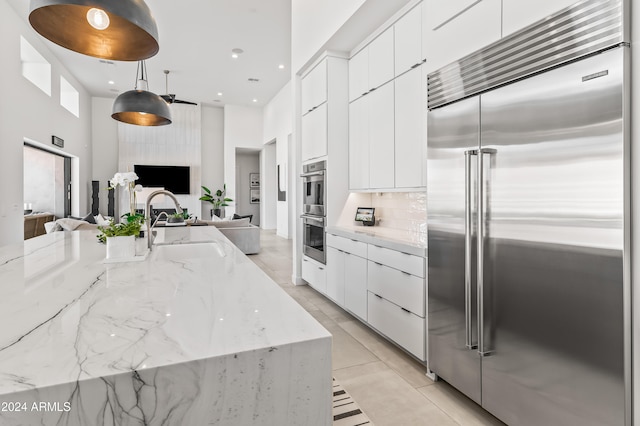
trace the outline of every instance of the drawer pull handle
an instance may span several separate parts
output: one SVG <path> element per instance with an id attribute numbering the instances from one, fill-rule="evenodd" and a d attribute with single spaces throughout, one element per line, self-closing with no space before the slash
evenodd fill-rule
<path id="1" fill-rule="evenodd" d="M 303 262 L 308 262 L 308 260 L 307 259 L 303 259 Z"/>
<path id="2" fill-rule="evenodd" d="M 324 270 L 324 268 L 323 267 L 319 267 L 319 270 Z"/>
<path id="3" fill-rule="evenodd" d="M 374 293 L 375 296 L 380 299 L 383 299 L 382 296 L 379 295 Z"/>
<path id="4" fill-rule="evenodd" d="M 410 277 L 411 274 L 407 272 L 403 271 L 399 271 L 406 275 L 409 275 Z"/>
<path id="5" fill-rule="evenodd" d="M 411 69 L 414 69 L 422 64 L 422 62 L 418 63 L 417 63 L 411 66 Z"/>
<path id="6" fill-rule="evenodd" d="M 359 242 L 359 241 L 355 239 L 351 239 L 351 241 L 355 242 Z"/>
<path id="7" fill-rule="evenodd" d="M 402 310 L 407 313 L 411 313 L 412 312 L 406 309 L 401 307 L 401 311 Z"/>
<path id="8" fill-rule="evenodd" d="M 376 265 L 383 266 L 383 264 L 376 262 L 374 262 Z"/>

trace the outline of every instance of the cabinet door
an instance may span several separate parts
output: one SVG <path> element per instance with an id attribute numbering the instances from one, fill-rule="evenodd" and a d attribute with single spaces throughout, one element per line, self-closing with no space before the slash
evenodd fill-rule
<path id="1" fill-rule="evenodd" d="M 301 86 L 301 110 L 303 115 L 309 112 L 327 100 L 327 61 L 325 59 L 317 65 L 302 79 Z"/>
<path id="2" fill-rule="evenodd" d="M 325 266 L 311 260 L 303 257 L 302 262 L 301 274 L 303 279 L 316 290 L 323 294 L 326 294 L 326 275 Z"/>
<path id="3" fill-rule="evenodd" d="M 349 100 L 350 102 L 366 94 L 369 90 L 369 52 L 368 47 L 366 47 L 352 57 L 349 61 Z"/>
<path id="4" fill-rule="evenodd" d="M 576 3 L 576 0 L 503 0 L 503 11 L 502 15 L 503 21 L 503 37 L 513 33 L 550 15 Z"/>
<path id="5" fill-rule="evenodd" d="M 501 35 L 501 0 L 482 0 L 478 2 L 458 0 L 450 2 L 444 2 L 440 0 L 426 0 L 425 6 L 429 9 L 426 13 L 427 19 L 424 37 L 428 54 L 426 64 L 429 72 L 436 70 L 500 39 Z M 447 9 L 447 14 L 441 13 L 441 9 Z"/>
<path id="6" fill-rule="evenodd" d="M 426 134 L 425 130 L 426 112 L 426 96 L 425 81 L 422 67 L 418 67 L 395 79 L 395 186 L 400 188 L 421 187 L 426 186 Z"/>
<path id="7" fill-rule="evenodd" d="M 401 18 L 394 26 L 394 41 L 395 77 L 422 63 L 423 59 L 422 52 L 422 3 L 421 3 Z"/>
<path id="8" fill-rule="evenodd" d="M 344 304 L 347 309 L 365 321 L 367 320 L 367 260 L 363 258 L 345 252 L 344 265 L 345 275 Z"/>
<path id="9" fill-rule="evenodd" d="M 326 270 L 326 294 L 329 297 L 340 306 L 344 306 L 345 261 L 345 253 L 333 247 L 327 247 Z"/>
<path id="10" fill-rule="evenodd" d="M 326 102 L 302 117 L 302 128 L 301 157 L 302 161 L 326 155 L 327 151 L 327 104 Z"/>
<path id="11" fill-rule="evenodd" d="M 369 186 L 369 94 L 353 102 L 349 106 L 349 185 L 350 189 L 367 189 Z"/>
<path id="12" fill-rule="evenodd" d="M 394 82 L 389 82 L 366 96 L 370 104 L 369 125 L 369 187 L 379 189 L 390 188 L 394 188 Z"/>
<path id="13" fill-rule="evenodd" d="M 394 38 L 393 27 L 390 27 L 369 44 L 369 89 L 377 88 L 394 78 Z"/>

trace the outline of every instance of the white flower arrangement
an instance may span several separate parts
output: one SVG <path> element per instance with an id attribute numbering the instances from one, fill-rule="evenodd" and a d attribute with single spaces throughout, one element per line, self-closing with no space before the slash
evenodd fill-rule
<path id="1" fill-rule="evenodd" d="M 135 172 L 117 172 L 113 177 L 110 182 L 110 189 L 114 189 L 118 186 L 122 186 L 125 190 L 129 192 L 130 214 L 132 216 L 136 215 L 136 192 L 142 192 L 142 185 L 136 185 L 135 181 L 139 178 Z"/>
<path id="2" fill-rule="evenodd" d="M 110 187 L 114 188 L 118 186 L 122 186 L 128 189 L 135 187 L 132 184 L 139 178 L 135 172 L 117 172 L 111 180 Z"/>

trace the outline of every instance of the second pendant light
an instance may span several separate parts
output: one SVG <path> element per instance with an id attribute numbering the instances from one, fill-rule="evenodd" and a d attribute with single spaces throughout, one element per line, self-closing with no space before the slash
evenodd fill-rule
<path id="1" fill-rule="evenodd" d="M 139 61 L 136 76 L 136 82 L 135 89 L 120 94 L 116 99 L 113 105 L 112 118 L 125 123 L 144 126 L 158 126 L 171 124 L 172 121 L 170 107 L 159 95 L 148 91 L 148 85 L 146 67 L 145 61 Z"/>

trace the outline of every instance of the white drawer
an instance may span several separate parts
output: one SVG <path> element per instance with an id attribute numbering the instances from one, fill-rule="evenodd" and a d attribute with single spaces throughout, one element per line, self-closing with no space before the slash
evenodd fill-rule
<path id="1" fill-rule="evenodd" d="M 368 290 L 412 312 L 421 317 L 425 317 L 425 290 L 424 279 L 392 268 L 369 261 L 368 264 Z"/>
<path id="2" fill-rule="evenodd" d="M 411 274 L 423 278 L 425 277 L 425 258 L 404 253 L 398 251 L 380 247 L 375 245 L 369 244 L 368 251 L 368 259 L 374 262 L 388 266 Z"/>
<path id="3" fill-rule="evenodd" d="M 368 321 L 370 325 L 411 353 L 421 360 L 425 362 L 425 319 L 406 311 L 394 304 L 369 292 L 368 295 Z"/>
<path id="4" fill-rule="evenodd" d="M 302 262 L 302 269 L 301 267 L 302 278 L 310 285 L 315 289 L 323 294 L 326 294 L 326 273 L 325 266 L 306 257 L 303 257 Z"/>
<path id="5" fill-rule="evenodd" d="M 333 247 L 340 250 L 362 257 L 367 258 L 367 244 L 356 240 L 343 237 L 331 234 L 326 234 L 326 242 L 327 246 Z"/>

